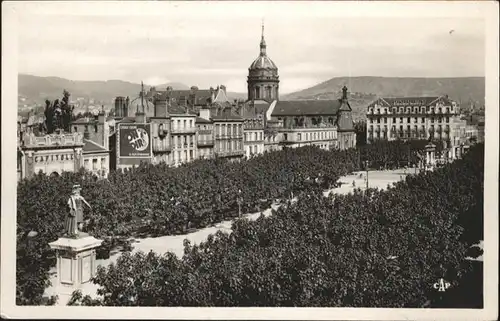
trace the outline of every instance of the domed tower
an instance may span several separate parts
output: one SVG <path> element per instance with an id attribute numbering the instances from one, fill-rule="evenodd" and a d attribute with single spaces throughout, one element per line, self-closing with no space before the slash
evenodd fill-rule
<path id="1" fill-rule="evenodd" d="M 253 62 L 249 68 L 249 73 L 247 81 L 248 87 L 248 100 L 264 100 L 268 102 L 271 102 L 275 100 L 279 100 L 279 82 L 278 69 L 274 62 L 267 56 L 266 49 L 266 45 L 264 37 L 264 25 L 262 25 L 262 36 L 260 46 L 260 55 Z"/>

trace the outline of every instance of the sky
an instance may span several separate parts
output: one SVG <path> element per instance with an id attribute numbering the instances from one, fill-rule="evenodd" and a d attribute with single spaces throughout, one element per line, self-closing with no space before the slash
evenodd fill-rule
<path id="1" fill-rule="evenodd" d="M 446 11 L 436 11 L 434 15 L 411 15 L 411 9 L 405 11 L 406 15 L 384 14 L 361 16 L 336 4 L 335 10 L 329 10 L 316 3 L 223 3 L 211 4 L 200 2 L 195 4 L 177 3 L 150 3 L 146 5 L 134 3 L 81 3 L 77 4 L 47 2 L 27 5 L 18 11 L 18 72 L 40 76 L 55 76 L 75 80 L 107 80 L 116 79 L 153 85 L 175 82 L 206 88 L 223 84 L 231 92 L 246 92 L 246 80 L 249 65 L 258 57 L 262 20 L 264 24 L 268 55 L 279 68 L 281 94 L 308 88 L 333 77 L 350 76 L 424 77 L 450 77 L 485 76 L 485 22 L 478 16 L 463 13 L 449 16 Z"/>

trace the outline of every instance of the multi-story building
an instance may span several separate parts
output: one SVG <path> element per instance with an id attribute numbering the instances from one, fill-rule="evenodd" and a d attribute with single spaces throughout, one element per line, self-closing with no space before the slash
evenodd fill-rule
<path id="1" fill-rule="evenodd" d="M 171 119 L 172 154 L 173 154 L 172 164 L 175 166 L 191 161 L 197 158 L 196 127 L 196 121 L 197 115 L 186 107 L 182 107 L 178 105 L 171 105 L 169 111 Z"/>
<path id="2" fill-rule="evenodd" d="M 452 126 L 455 117 L 458 117 L 459 111 L 457 104 L 446 96 L 439 97 L 410 97 L 388 98 L 380 98 L 368 105 L 367 110 L 367 141 L 370 142 L 379 139 L 387 140 L 406 139 L 428 139 L 430 138 L 447 141 L 451 140 Z"/>
<path id="3" fill-rule="evenodd" d="M 238 113 L 243 119 L 244 142 L 245 156 L 248 157 L 255 155 L 264 153 L 265 148 L 264 125 L 264 114 L 258 111 L 256 104 L 246 103 L 240 108 Z"/>
<path id="4" fill-rule="evenodd" d="M 28 121 L 29 126 L 21 126 L 18 135 L 18 179 L 29 178 L 39 172 L 54 175 L 59 175 L 65 171 L 74 172 L 83 167 L 99 177 L 107 177 L 110 167 L 109 163 L 110 159 L 106 141 L 107 132 L 103 114 L 99 114 L 97 119 L 78 120 L 72 123 L 72 133 L 67 133 L 60 130 L 48 135 L 43 130 L 42 116 L 37 116 L 35 121 Z"/>
<path id="5" fill-rule="evenodd" d="M 368 105 L 367 110 L 367 143 L 380 139 L 384 140 L 411 139 L 425 139 L 443 141 L 445 147 L 444 158 L 457 158 L 457 146 L 460 142 L 461 131 L 461 127 L 459 119 L 460 111 L 456 102 L 451 100 L 446 96 L 422 97 L 406 97 L 380 98 Z"/>
<path id="6" fill-rule="evenodd" d="M 96 176 L 100 178 L 104 178 L 108 176 L 110 168 L 110 155 L 109 150 L 102 146 L 90 140 L 84 139 L 84 145 L 82 150 L 83 158 L 83 167 L 88 171 Z"/>
<path id="7" fill-rule="evenodd" d="M 204 159 L 213 158 L 214 156 L 214 127 L 213 122 L 210 117 L 210 110 L 207 108 L 202 108 L 200 111 L 199 117 L 196 118 L 197 138 L 198 158 Z"/>
<path id="8" fill-rule="evenodd" d="M 109 140 L 108 141 L 109 133 L 109 125 L 106 121 L 106 117 L 103 109 L 98 113 L 97 117 L 85 117 L 75 120 L 71 122 L 71 131 L 75 133 L 78 132 L 84 134 L 85 139 L 92 141 L 97 144 L 104 147 L 106 149 L 108 148 Z"/>
<path id="9" fill-rule="evenodd" d="M 173 160 L 172 147 L 172 133 L 171 129 L 172 123 L 169 108 L 169 103 L 166 97 L 159 96 L 154 102 L 154 115 L 146 119 L 151 123 L 151 139 L 153 155 L 153 160 L 151 161 L 155 164 L 162 163 L 172 164 Z"/>
<path id="10" fill-rule="evenodd" d="M 243 142 L 243 118 L 233 112 L 231 106 L 219 108 L 213 108 L 211 111 L 211 118 L 214 127 L 215 135 L 214 153 L 216 157 L 234 159 L 241 159 L 245 154 Z"/>

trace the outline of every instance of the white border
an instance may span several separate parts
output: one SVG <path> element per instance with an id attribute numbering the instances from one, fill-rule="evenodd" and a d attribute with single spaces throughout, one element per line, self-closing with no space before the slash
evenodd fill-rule
<path id="1" fill-rule="evenodd" d="M 313 319 L 317 320 L 338 319 L 348 320 L 403 319 L 497 320 L 498 306 L 498 139 L 499 80 L 498 75 L 499 66 L 498 19 L 498 3 L 492 1 L 464 2 L 434 2 L 430 1 L 418 2 L 307 2 L 218 2 L 207 5 L 203 2 L 188 3 L 180 2 L 159 3 L 155 2 L 141 3 L 140 15 L 168 15 L 172 13 L 167 8 L 175 6 L 177 11 L 196 16 L 204 16 L 223 12 L 231 16 L 252 16 L 260 20 L 264 12 L 266 16 L 281 16 L 285 13 L 290 16 L 383 17 L 481 17 L 486 19 L 486 118 L 485 191 L 485 231 L 484 310 L 450 309 L 385 309 L 363 308 L 145 308 L 127 308 L 43 307 L 15 307 L 15 254 L 15 235 L 16 191 L 13 187 L 17 179 L 15 153 L 16 143 L 12 138 L 16 116 L 17 97 L 17 11 L 33 11 L 50 14 L 137 15 L 137 2 L 106 2 L 104 10 L 94 11 L 90 2 L 2 2 L 2 165 L 1 293 L 1 307 L 3 316 L 11 318 L 83 318 L 103 319 L 118 318 L 151 319 L 161 317 L 175 319 L 245 319 L 300 320 Z M 158 6 L 163 6 L 162 10 L 158 10 Z"/>

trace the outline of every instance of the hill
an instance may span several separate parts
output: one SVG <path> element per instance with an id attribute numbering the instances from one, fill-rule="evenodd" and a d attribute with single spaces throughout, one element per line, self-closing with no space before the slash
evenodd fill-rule
<path id="1" fill-rule="evenodd" d="M 42 77 L 24 74 L 19 74 L 18 79 L 18 106 L 22 109 L 36 105 L 44 105 L 45 99 L 60 99 L 64 88 L 71 93 L 71 99 L 74 100 L 80 98 L 87 104 L 104 105 L 107 107 L 111 107 L 113 101 L 116 96 L 124 96 L 137 97 L 141 89 L 141 85 L 137 83 L 133 83 L 119 80 L 97 81 L 77 81 L 56 77 Z M 177 90 L 186 90 L 191 87 L 177 81 L 159 85 L 153 85 L 159 90 L 164 90 L 168 85 Z M 246 98 L 246 94 L 229 92 L 227 94 L 230 99 Z M 147 91 L 152 85 L 145 85 Z"/>
<path id="2" fill-rule="evenodd" d="M 324 99 L 332 99 L 339 98 L 341 92 L 341 88 L 345 85 L 349 86 L 350 95 L 349 99 L 354 113 L 355 118 L 364 118 L 364 108 L 371 102 L 379 97 L 404 96 L 432 96 L 447 95 L 452 99 L 460 103 L 463 107 L 467 107 L 472 103 L 480 106 L 484 105 L 485 87 L 485 77 L 444 78 L 409 78 L 387 77 L 336 77 L 309 88 L 282 96 L 281 100 Z"/>
<path id="3" fill-rule="evenodd" d="M 142 85 L 134 83 L 119 80 L 97 81 L 75 81 L 57 77 L 41 77 L 23 74 L 19 74 L 18 79 L 18 89 L 19 105 L 24 105 L 31 106 L 35 104 L 43 104 L 46 99 L 51 99 L 61 98 L 63 89 L 68 90 L 71 94 L 71 98 L 74 100 L 80 97 L 86 100 L 93 100 L 102 104 L 111 104 L 115 96 L 127 96 L 136 97 L 140 91 Z M 178 83 L 171 83 L 163 86 L 169 85 L 176 89 L 188 89 L 188 86 Z M 147 90 L 151 86 L 145 86 Z"/>

